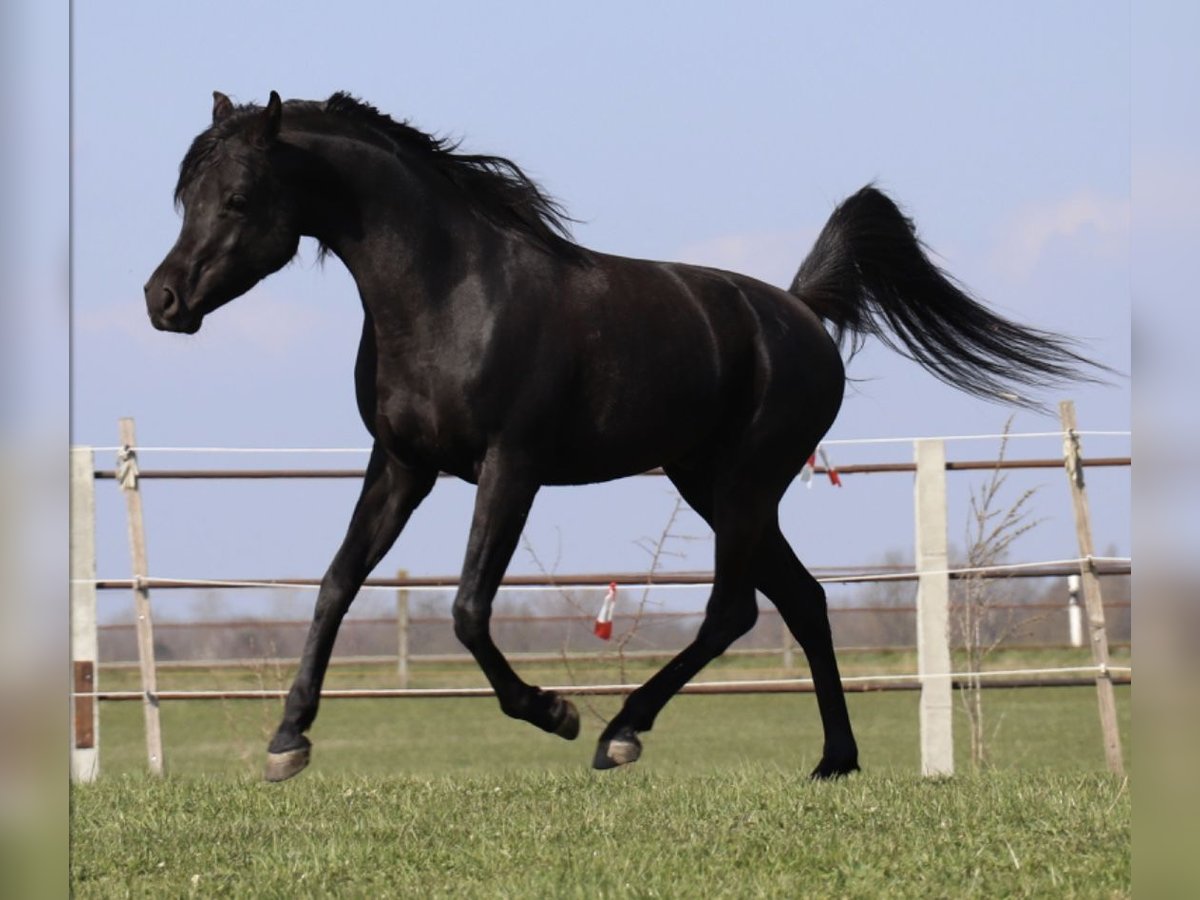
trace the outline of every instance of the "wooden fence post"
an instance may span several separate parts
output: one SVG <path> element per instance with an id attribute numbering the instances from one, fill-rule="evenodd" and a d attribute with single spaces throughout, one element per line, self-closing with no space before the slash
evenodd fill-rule
<path id="1" fill-rule="evenodd" d="M 117 461 L 117 478 L 126 500 L 133 581 L 133 594 L 136 618 L 136 628 L 143 700 L 146 745 L 149 770 L 152 774 L 162 776 L 164 764 L 156 678 L 156 670 L 152 620 L 149 592 L 143 582 L 148 572 L 143 511 L 138 482 L 138 471 L 136 455 L 136 439 L 133 418 L 120 418 L 119 423 L 120 450 Z"/>
<path id="2" fill-rule="evenodd" d="M 91 782 L 99 775 L 99 725 L 98 704 L 92 695 L 96 690 L 97 652 L 96 601 L 94 455 L 90 448 L 79 447 L 70 449 L 70 630 L 72 674 L 72 733 L 70 767 L 71 780 L 78 782 Z"/>
<path id="3" fill-rule="evenodd" d="M 1111 674 L 1108 669 L 1109 660 L 1108 641 L 1100 585 L 1095 566 L 1089 504 L 1085 488 L 1081 452 L 1074 403 L 1068 400 L 1060 402 L 1060 414 L 1064 435 L 1064 461 L 1071 491 L 1080 557 L 1080 576 L 1087 615 L 1092 658 L 1097 667 L 1096 682 L 1100 721 L 1107 765 L 1114 774 L 1124 775 L 1124 768 Z"/>
<path id="4" fill-rule="evenodd" d="M 954 773 L 951 665 L 949 643 L 949 587 L 947 541 L 946 470 L 944 442 L 930 439 L 915 441 L 915 555 L 918 574 L 917 615 L 918 670 L 921 686 L 919 706 L 922 774 L 929 776 L 948 776 Z"/>
<path id="5" fill-rule="evenodd" d="M 396 604 L 397 622 L 397 665 L 398 687 L 403 688 L 408 688 L 409 666 L 409 639 L 408 630 L 409 608 L 409 591 L 402 587 L 397 590 Z M 397 571 L 397 578 L 403 580 L 407 578 L 408 572 L 404 568 Z"/>

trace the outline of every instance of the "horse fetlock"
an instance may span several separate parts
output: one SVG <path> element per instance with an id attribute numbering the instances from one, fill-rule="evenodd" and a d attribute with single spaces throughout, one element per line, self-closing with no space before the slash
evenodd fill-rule
<path id="1" fill-rule="evenodd" d="M 501 697 L 501 709 L 508 716 L 530 722 L 545 731 L 570 740 L 576 739 L 580 731 L 580 716 L 574 703 L 554 692 L 532 689 L 523 693 Z"/>
<path id="2" fill-rule="evenodd" d="M 285 724 L 274 735 L 268 746 L 268 752 L 273 753 L 282 753 L 302 749 L 310 749 L 311 741 L 304 735 L 300 729 L 295 729 Z"/>
<path id="3" fill-rule="evenodd" d="M 567 740 L 574 740 L 579 736 L 581 724 L 579 713 L 574 703 L 568 699 L 555 694 L 551 709 L 551 719 L 555 724 L 551 732 Z"/>

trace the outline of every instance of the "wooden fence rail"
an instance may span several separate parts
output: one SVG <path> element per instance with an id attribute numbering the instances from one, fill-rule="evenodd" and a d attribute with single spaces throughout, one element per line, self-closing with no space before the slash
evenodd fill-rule
<path id="1" fill-rule="evenodd" d="M 668 587 L 693 585 L 706 586 L 712 583 L 713 572 L 694 572 L 618 573 L 552 575 L 510 575 L 503 578 L 501 586 L 507 588 L 527 587 L 550 588 L 603 588 L 614 582 L 621 588 Z M 215 588 L 235 590 L 269 588 L 319 588 L 321 579 L 316 577 L 284 578 L 177 579 L 147 576 L 141 579 L 103 578 L 93 582 L 98 590 L 128 589 L 137 584 L 160 590 L 188 590 Z M 980 568 L 969 573 L 950 571 L 946 573 L 949 580 L 960 580 L 968 577 L 991 578 L 1029 578 L 1066 577 L 1079 571 L 1078 562 L 1041 565 L 1015 569 L 1002 566 Z M 431 589 L 455 590 L 458 584 L 458 575 L 369 578 L 364 583 L 364 588 Z M 919 581 L 922 573 L 915 571 L 817 575 L 817 580 L 826 584 L 839 583 L 850 584 L 892 581 L 906 582 Z M 1097 576 L 1130 575 L 1132 564 L 1121 561 L 1096 560 L 1093 565 Z"/>
<path id="2" fill-rule="evenodd" d="M 295 479 L 361 479 L 365 474 L 365 468 L 237 468 L 217 469 L 167 468 L 141 470 L 140 477 L 144 479 L 177 480 L 262 480 Z M 1057 458 L 1038 458 L 1009 460 L 948 460 L 945 464 L 947 471 L 978 471 L 1032 469 L 1056 469 L 1062 467 L 1063 461 Z M 902 462 L 851 464 L 835 467 L 839 475 L 906 473 L 916 473 L 916 463 Z M 1089 468 L 1126 467 L 1131 466 L 1131 457 L 1091 457 L 1085 462 Z M 115 479 L 117 472 L 111 469 L 97 469 L 94 474 L 98 480 Z M 659 476 L 664 474 L 662 469 L 652 469 L 640 474 L 644 476 Z M 818 475 L 827 474 L 828 469 L 818 465 L 813 472 Z M 443 473 L 440 477 L 447 478 L 453 477 Z"/>
<path id="3" fill-rule="evenodd" d="M 432 699 L 494 697 L 494 690 L 488 687 L 449 687 L 416 689 L 322 689 L 321 699 L 391 699 L 395 698 Z M 815 693 L 812 684 L 781 681 L 747 681 L 727 683 L 689 682 L 678 693 L 697 695 L 729 695 Z M 160 691 L 159 698 L 164 701 L 203 700 L 246 700 L 283 699 L 287 694 L 287 690 L 203 690 L 171 691 Z M 984 689 L 1021 689 L 1055 687 L 1088 687 L 1094 685 L 1094 679 L 1073 677 L 1047 677 L 1043 678 L 1014 678 L 981 684 Z M 640 685 L 631 683 L 620 685 L 560 685 L 548 689 L 568 696 L 623 696 L 633 692 Z M 867 693 L 922 690 L 922 682 L 917 679 L 901 681 L 853 682 L 842 685 L 846 693 Z M 108 702 L 137 701 L 142 698 L 139 692 L 99 691 L 94 694 L 95 699 Z M 1132 679 L 1128 676 L 1115 674 L 1110 676 L 1115 685 L 1131 685 Z M 952 678 L 951 685 L 955 690 L 967 686 L 967 682 Z"/>
<path id="4" fill-rule="evenodd" d="M 609 650 L 557 652 L 519 651 L 506 653 L 507 658 L 514 663 L 611 663 L 619 657 L 627 660 L 648 661 L 671 659 L 678 649 L 664 650 L 625 650 L 621 655 Z M 199 670 L 244 669 L 256 671 L 266 668 L 292 669 L 299 663 L 297 656 L 282 657 L 265 656 L 253 658 L 222 659 L 158 660 L 158 670 Z M 424 665 L 474 665 L 474 658 L 467 653 L 410 653 L 406 658 L 409 669 Z M 336 656 L 331 658 L 329 667 L 374 666 L 397 666 L 400 658 L 397 654 Z M 908 645 L 888 645 L 884 646 L 838 646 L 838 657 L 861 654 L 900 654 L 913 652 L 915 648 Z M 758 658 L 782 655 L 779 647 L 741 648 L 734 647 L 724 652 L 723 657 L 742 658 Z M 117 671 L 138 669 L 138 661 L 122 660 L 99 661 L 96 666 L 102 671 Z M 1019 649 L 1026 651 L 1055 651 L 1072 649 L 1069 644 L 1055 643 L 1019 644 Z M 1130 649 L 1130 641 L 1110 641 L 1110 649 Z M 785 671 L 795 669 L 794 665 L 785 663 L 782 667 Z M 1085 678 L 1084 683 L 1091 684 L 1093 680 Z"/>

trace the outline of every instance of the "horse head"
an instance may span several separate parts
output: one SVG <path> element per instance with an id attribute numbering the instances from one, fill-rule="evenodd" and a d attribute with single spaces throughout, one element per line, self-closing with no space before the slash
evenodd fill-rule
<path id="1" fill-rule="evenodd" d="M 175 199 L 184 216 L 178 240 L 143 288 L 150 320 L 157 329 L 192 334 L 199 330 L 203 317 L 249 290 L 260 280 L 283 267 L 296 253 L 300 236 L 297 211 L 289 196 L 279 163 L 282 102 L 274 90 L 266 107 L 234 106 L 227 96 L 215 91 L 211 126 L 196 138 L 181 165 Z"/>

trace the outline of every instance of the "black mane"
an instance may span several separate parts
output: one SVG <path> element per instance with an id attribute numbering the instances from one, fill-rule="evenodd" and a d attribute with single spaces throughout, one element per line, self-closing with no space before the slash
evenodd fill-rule
<path id="1" fill-rule="evenodd" d="M 346 92 L 336 92 L 324 102 L 288 101 L 285 108 L 290 113 L 311 113 L 315 118 L 330 115 L 360 125 L 359 135 L 374 139 L 378 145 L 402 157 L 417 157 L 454 185 L 480 215 L 497 226 L 519 232 L 550 253 L 574 262 L 588 262 L 588 252 L 573 241 L 569 225 L 570 219 L 560 204 L 524 173 L 517 164 L 501 156 L 457 153 L 460 142 L 426 133 L 404 121 L 397 121 Z M 174 198 L 177 206 L 186 187 L 209 162 L 223 140 L 248 128 L 263 108 L 248 104 L 235 107 L 232 113 L 197 137 L 182 161 Z"/>

